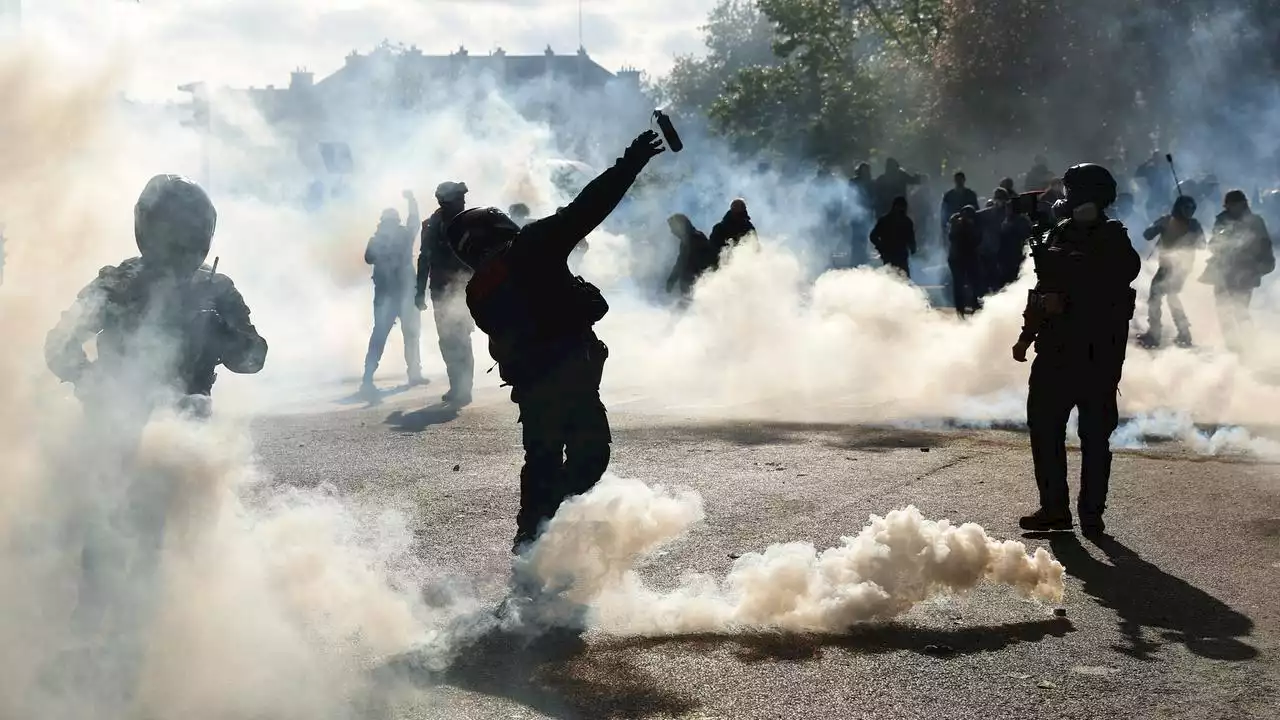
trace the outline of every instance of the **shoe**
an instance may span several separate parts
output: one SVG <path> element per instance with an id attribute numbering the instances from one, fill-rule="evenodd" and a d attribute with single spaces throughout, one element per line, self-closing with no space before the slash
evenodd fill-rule
<path id="1" fill-rule="evenodd" d="M 420 374 L 410 374 L 408 377 L 408 384 L 411 386 L 419 386 L 428 384 L 430 382 Z"/>
<path id="2" fill-rule="evenodd" d="M 1068 531 L 1074 527 L 1070 513 L 1051 513 L 1042 508 L 1030 515 L 1021 517 L 1019 523 L 1021 529 L 1035 532 Z"/>
<path id="3" fill-rule="evenodd" d="M 1089 517 L 1081 516 L 1080 521 L 1080 528 L 1081 534 L 1087 537 L 1099 537 L 1105 535 L 1105 523 L 1101 517 Z"/>
<path id="4" fill-rule="evenodd" d="M 1155 349 L 1159 348 L 1161 343 L 1159 337 L 1149 332 L 1138 335 L 1135 339 L 1137 344 L 1144 349 Z"/>
<path id="5" fill-rule="evenodd" d="M 1194 347 L 1190 336 L 1179 334 L 1174 341 L 1175 345 L 1181 348 L 1189 348 Z"/>

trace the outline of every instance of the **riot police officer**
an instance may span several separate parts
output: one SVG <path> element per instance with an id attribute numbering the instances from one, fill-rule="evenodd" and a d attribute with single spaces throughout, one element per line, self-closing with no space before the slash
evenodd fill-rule
<path id="1" fill-rule="evenodd" d="M 1033 245 L 1032 251 L 1038 282 L 1027 298 L 1023 329 L 1012 351 L 1016 361 L 1025 362 L 1028 348 L 1034 343 L 1037 354 L 1030 373 L 1027 413 L 1040 508 L 1020 521 L 1021 528 L 1035 531 L 1066 530 L 1072 527 L 1067 478 L 1066 427 L 1071 408 L 1078 408 L 1081 445 L 1081 489 L 1076 508 L 1083 533 L 1101 535 L 1112 457 L 1108 440 L 1118 424 L 1117 396 L 1136 296 L 1131 285 L 1139 273 L 1141 262 L 1121 221 L 1107 219 L 1104 211 L 1116 200 L 1117 184 L 1109 171 L 1096 164 L 1081 164 L 1070 168 L 1063 178 L 1066 197 L 1054 207 L 1060 222 Z"/>
<path id="2" fill-rule="evenodd" d="M 462 301 L 463 289 L 470 278 L 470 271 L 456 256 L 445 240 L 445 225 L 466 209 L 467 184 L 460 182 L 443 182 L 436 188 L 435 195 L 440 207 L 422 224 L 420 253 L 418 263 L 415 303 L 419 309 L 425 310 L 429 290 L 441 354 L 445 364 L 450 387 L 441 400 L 459 407 L 471 403 L 474 375 L 474 360 L 471 337 L 475 328 Z"/>
<path id="3" fill-rule="evenodd" d="M 148 182 L 135 206 L 135 238 L 141 256 L 101 269 L 98 277 L 79 293 L 77 300 L 48 335 L 45 349 L 47 365 L 63 381 L 75 384 L 77 396 L 94 408 L 129 403 L 146 412 L 167 393 L 177 397 L 179 406 L 203 417 L 210 409 L 209 399 L 219 364 L 236 373 L 256 373 L 263 367 L 268 345 L 250 322 L 248 307 L 230 279 L 203 264 L 210 251 L 218 215 L 206 192 L 190 179 L 175 175 L 158 175 Z M 97 336 L 97 360 L 90 363 L 83 346 Z"/>
<path id="4" fill-rule="evenodd" d="M 475 273 L 466 288 L 467 305 L 478 327 L 488 335 L 490 354 L 497 361 L 501 379 L 512 388 L 512 400 L 519 406 L 525 452 L 514 553 L 535 539 L 543 522 L 552 517 L 565 498 L 586 492 L 602 477 L 610 458 L 611 432 L 599 389 L 608 349 L 591 328 L 609 309 L 599 289 L 569 271 L 568 260 L 573 248 L 610 215 L 651 158 L 664 151 L 657 134 L 648 130 L 635 139 L 615 165 L 588 184 L 573 201 L 550 216 L 521 227 L 497 208 L 475 208 L 459 214 L 445 228 L 451 248 Z"/>

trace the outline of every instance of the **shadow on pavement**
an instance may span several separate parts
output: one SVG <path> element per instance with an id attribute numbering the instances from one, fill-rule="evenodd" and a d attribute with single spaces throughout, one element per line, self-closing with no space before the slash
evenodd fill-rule
<path id="1" fill-rule="evenodd" d="M 672 690 L 623 657 L 590 649 L 577 634 L 549 634 L 534 638 L 493 630 L 467 646 L 446 670 L 435 672 L 414 666 L 412 662 L 394 662 L 385 669 L 418 687 L 447 686 L 516 702 L 547 716 L 559 718 L 644 718 L 656 716 L 683 716 L 697 709 L 701 703 L 695 698 Z"/>
<path id="2" fill-rule="evenodd" d="M 1194 585 L 1165 572 L 1110 536 L 1095 539 L 1094 543 L 1111 561 L 1110 565 L 1093 558 L 1074 533 L 1055 533 L 1047 536 L 1055 556 L 1065 567 L 1068 573 L 1082 581 L 1084 591 L 1118 614 L 1120 628 L 1129 645 L 1114 648 L 1119 652 L 1143 660 L 1150 660 L 1163 643 L 1182 643 L 1192 654 L 1212 659 L 1235 661 L 1251 660 L 1259 655 L 1257 650 L 1237 638 L 1250 636 L 1254 626 L 1252 620 Z M 1161 629 L 1160 641 L 1144 638 L 1143 628 Z"/>
<path id="3" fill-rule="evenodd" d="M 626 638 L 602 641 L 599 647 L 617 650 L 642 649 L 679 645 L 699 651 L 725 645 L 737 646 L 734 655 L 744 662 L 801 662 L 820 659 L 824 649 L 833 648 L 860 654 L 880 654 L 902 650 L 937 656 L 965 655 L 998 651 L 1020 642 L 1038 642 L 1047 637 L 1063 637 L 1075 629 L 1068 619 L 1055 619 L 960 629 L 937 629 L 890 623 L 856 626 L 846 633 L 795 634 L 782 632 L 738 634 L 705 633 L 645 638 Z"/>
<path id="4" fill-rule="evenodd" d="M 422 409 L 406 413 L 402 411 L 396 411 L 390 414 L 384 422 L 400 432 L 420 432 L 431 426 L 447 423 L 457 418 L 459 413 L 458 407 L 442 403 L 437 403 Z"/>
<path id="5" fill-rule="evenodd" d="M 349 406 L 362 405 L 366 407 L 373 407 L 379 405 L 383 400 L 408 391 L 412 386 L 407 383 L 387 389 L 379 389 L 377 396 L 372 398 L 359 391 L 343 397 L 334 402 L 340 405 Z"/>
<path id="6" fill-rule="evenodd" d="M 775 422 L 723 422 L 687 424 L 663 428 L 662 431 L 679 430 L 682 436 L 699 441 L 711 440 L 731 443 L 745 447 L 768 445 L 792 445 L 808 441 L 806 435 L 818 433 L 830 436 L 824 440 L 829 446 L 850 450 L 883 450 L 922 446 L 933 447 L 946 443 L 951 439 L 945 433 L 917 429 L 853 424 Z"/>

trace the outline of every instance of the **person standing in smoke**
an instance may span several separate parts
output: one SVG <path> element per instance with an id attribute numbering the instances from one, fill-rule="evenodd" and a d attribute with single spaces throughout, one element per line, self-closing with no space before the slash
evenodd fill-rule
<path id="1" fill-rule="evenodd" d="M 592 328 L 608 312 L 608 304 L 595 286 L 571 274 L 566 262 L 572 249 L 610 215 L 651 159 L 664 151 L 659 135 L 647 130 L 634 140 L 614 166 L 590 182 L 573 201 L 553 215 L 520 227 L 496 208 L 468 209 L 447 225 L 448 241 L 457 256 L 475 272 L 466 289 L 467 305 L 478 327 L 489 337 L 489 348 L 505 384 L 512 387 L 512 399 L 519 407 L 525 453 L 513 553 L 535 540 L 543 523 L 552 517 L 565 499 L 586 492 L 601 478 L 609 463 L 611 432 L 599 390 L 608 349 Z"/>
<path id="2" fill-rule="evenodd" d="M 906 280 L 910 278 L 908 257 L 917 252 L 914 224 L 908 214 L 908 203 L 906 197 L 899 197 L 894 199 L 889 213 L 878 220 L 870 235 L 870 242 L 879 254 L 884 264 L 894 268 L 902 274 Z"/>
<path id="3" fill-rule="evenodd" d="M 862 162 L 857 166 L 853 177 L 849 180 L 854 207 L 849 229 L 851 233 L 850 267 L 860 267 L 869 261 L 868 238 L 872 224 L 869 220 L 875 209 L 875 185 L 871 167 L 868 163 Z"/>
<path id="4" fill-rule="evenodd" d="M 1048 167 L 1048 161 L 1043 155 L 1037 155 L 1034 159 L 1032 168 L 1027 173 L 1024 177 L 1024 188 L 1028 191 L 1042 190 L 1048 188 L 1055 176 Z"/>
<path id="5" fill-rule="evenodd" d="M 977 216 L 976 206 L 969 205 L 962 208 L 960 212 L 953 216 L 949 225 L 948 265 L 950 270 L 954 304 L 957 314 L 962 317 L 981 308 L 980 291 L 981 284 L 979 250 L 982 240 L 982 233 Z"/>
<path id="6" fill-rule="evenodd" d="M 1018 205 L 1012 201 L 1006 204 L 1006 214 L 1001 224 L 998 235 L 998 248 L 997 263 L 1000 274 L 999 282 L 1001 289 L 1017 281 L 1025 257 L 1025 249 L 1028 240 L 1034 232 L 1032 219 L 1024 213 L 1018 211 Z"/>
<path id="7" fill-rule="evenodd" d="M 1141 260 L 1131 244 L 1123 224 L 1103 214 L 1116 198 L 1116 184 L 1109 171 L 1099 165 L 1084 164 L 1071 167 L 1064 176 L 1066 195 L 1056 213 L 1064 219 L 1032 246 L 1037 282 L 1028 295 L 1023 327 L 1011 354 L 1017 362 L 1026 362 L 1027 350 L 1034 344 L 1037 354 L 1030 373 L 1027 413 L 1040 508 L 1020 520 L 1020 527 L 1029 531 L 1069 530 L 1073 527 L 1067 480 L 1066 428 L 1071 409 L 1078 408 L 1078 430 L 1081 442 L 1081 488 L 1076 507 L 1082 530 L 1086 535 L 1101 535 L 1112 459 L 1109 441 L 1119 421 L 1117 398 L 1136 295 L 1131 286 L 1141 270 Z"/>
<path id="8" fill-rule="evenodd" d="M 977 213 L 977 218 L 982 237 L 979 247 L 980 277 L 980 292 L 983 296 L 997 292 L 1002 288 L 1001 279 L 1003 275 L 1000 265 L 1000 237 L 1003 224 L 1006 219 L 1009 196 L 1004 188 L 996 187 L 987 207 Z"/>
<path id="9" fill-rule="evenodd" d="M 936 206 L 930 176 L 922 173 L 920 177 L 920 183 L 914 187 L 908 197 L 909 207 L 909 216 L 920 232 L 916 237 L 918 245 L 927 249 L 933 247 L 936 236 L 932 229 L 936 227 L 932 213 Z"/>
<path id="10" fill-rule="evenodd" d="M 211 410 L 211 393 L 219 364 L 238 374 L 258 373 L 266 360 L 267 344 L 249 320 L 250 311 L 231 280 L 203 264 L 209 253 L 218 215 L 206 192 L 190 179 L 175 175 L 158 175 L 148 182 L 135 206 L 135 237 L 141 256 L 101 269 L 97 278 L 80 292 L 75 303 L 48 334 L 45 349 L 47 365 L 60 380 L 74 384 L 77 396 L 93 409 L 124 401 L 138 408 L 143 419 L 162 394 L 177 395 L 179 408 L 205 418 Z M 97 361 L 89 361 L 83 346 L 96 336 Z"/>
<path id="11" fill-rule="evenodd" d="M 725 247 L 736 247 L 747 235 L 757 232 L 748 213 L 746 201 L 740 197 L 732 201 L 729 209 L 720 221 L 713 227 L 710 239 L 712 245 L 716 250 L 718 255 Z"/>
<path id="12" fill-rule="evenodd" d="M 1142 347 L 1155 348 L 1160 346 L 1162 335 L 1162 304 L 1167 299 L 1177 334 L 1174 343 L 1180 347 L 1192 347 L 1190 325 L 1179 296 L 1193 265 L 1195 252 L 1205 245 L 1203 228 L 1195 218 L 1196 202 L 1189 196 L 1181 196 L 1174 202 L 1171 213 L 1160 218 L 1142 234 L 1145 240 L 1157 242 L 1158 269 L 1151 283 L 1148 304 L 1148 330 L 1136 339 Z"/>
<path id="13" fill-rule="evenodd" d="M 470 278 L 470 270 L 451 249 L 446 237 L 446 225 L 465 210 L 466 184 L 459 182 L 443 182 L 434 193 L 440 207 L 422 224 L 420 251 L 417 268 L 415 303 L 419 309 L 425 310 L 427 292 L 429 291 L 441 354 L 446 366 L 450 389 L 441 397 L 444 402 L 460 407 L 471 403 L 474 378 L 474 358 L 471 337 L 475 327 L 463 303 L 463 291 Z"/>
<path id="14" fill-rule="evenodd" d="M 894 198 L 905 197 L 909 194 L 909 188 L 920 183 L 922 179 L 920 175 L 910 173 L 904 170 L 898 160 L 891 157 L 886 159 L 885 170 L 883 174 L 875 180 L 875 210 L 877 218 L 890 212 Z"/>
<path id="15" fill-rule="evenodd" d="M 1014 179 L 1010 177 L 1005 177 L 1000 180 L 997 187 L 1004 189 L 1008 198 L 1012 198 L 1018 194 L 1015 190 L 1015 186 Z"/>
<path id="16" fill-rule="evenodd" d="M 1275 269 L 1275 254 L 1265 221 L 1250 211 L 1247 197 L 1242 190 L 1232 190 L 1225 195 L 1223 211 L 1216 218 L 1209 247 L 1211 255 L 1200 281 L 1213 286 L 1221 329 L 1225 343 L 1232 352 L 1239 354 L 1245 352 L 1251 329 L 1249 307 L 1254 289 L 1260 287 L 1262 278 Z"/>
<path id="17" fill-rule="evenodd" d="M 418 204 L 411 190 L 405 190 L 402 195 L 408 204 L 407 224 L 402 226 L 399 212 L 393 207 L 383 211 L 378 225 L 365 250 L 364 261 L 373 267 L 374 301 L 374 325 L 367 349 L 360 393 L 372 400 L 377 398 L 374 376 L 383 354 L 388 337 L 397 320 L 401 323 L 408 380 L 411 386 L 425 383 L 421 372 L 420 349 L 421 318 L 413 300 L 414 275 L 412 254 L 415 231 L 421 221 Z"/>
<path id="18" fill-rule="evenodd" d="M 75 434 L 75 492 L 67 501 L 66 527 L 76 546 L 73 555 L 80 568 L 75 605 L 70 619 L 71 649 L 56 656 L 44 679 L 59 699 L 89 701 L 93 717 L 121 717 L 133 703 L 145 654 L 148 627 L 159 590 L 154 584 L 175 482 L 167 476 L 134 462 L 143 431 L 154 409 L 168 405 L 198 420 L 209 416 L 211 391 L 219 364 L 237 374 L 255 374 L 264 367 L 268 346 L 250 321 L 250 310 L 230 278 L 203 264 L 210 251 L 218 214 L 206 192 L 195 183 L 178 175 L 158 175 L 146 184 L 134 208 L 134 233 L 140 256 L 102 269 L 46 337 L 45 353 L 48 367 L 61 381 L 72 383 L 84 407 L 84 428 Z M 90 362 L 83 345 L 96 338 L 97 359 Z"/>
<path id="19" fill-rule="evenodd" d="M 964 172 L 956 172 L 953 177 L 954 187 L 944 194 L 941 207 L 941 227 L 944 237 L 947 237 L 950 220 L 959 213 L 965 206 L 972 206 L 976 208 L 979 204 L 979 200 L 975 192 L 966 186 L 967 179 Z"/>
<path id="20" fill-rule="evenodd" d="M 679 248 L 676 261 L 666 283 L 667 292 L 678 295 L 682 300 L 687 300 L 693 286 L 702 274 L 714 268 L 718 259 L 717 252 L 705 234 L 697 230 L 687 215 L 677 213 L 668 218 L 668 225 L 672 233 L 679 240 Z"/>

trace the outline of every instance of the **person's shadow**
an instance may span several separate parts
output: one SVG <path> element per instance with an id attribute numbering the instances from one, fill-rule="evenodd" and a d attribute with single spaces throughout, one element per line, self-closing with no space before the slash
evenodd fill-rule
<path id="1" fill-rule="evenodd" d="M 1092 541 L 1111 561 L 1110 565 L 1093 558 L 1074 533 L 1045 533 L 1055 555 L 1069 574 L 1081 580 L 1084 592 L 1117 613 L 1121 630 L 1129 645 L 1116 647 L 1116 651 L 1148 661 L 1163 643 L 1182 643 L 1192 653 L 1206 658 L 1243 662 L 1257 657 L 1259 651 L 1238 639 L 1250 635 L 1254 625 L 1252 620 L 1206 592 L 1177 577 L 1164 572 L 1112 537 L 1104 536 Z M 1143 628 L 1160 629 L 1159 641 L 1144 637 Z"/>
<path id="2" fill-rule="evenodd" d="M 438 403 L 412 412 L 394 411 L 386 419 L 384 423 L 391 426 L 399 432 L 408 433 L 420 432 L 431 426 L 447 423 L 457 418 L 459 413 L 458 407 L 447 403 Z"/>

